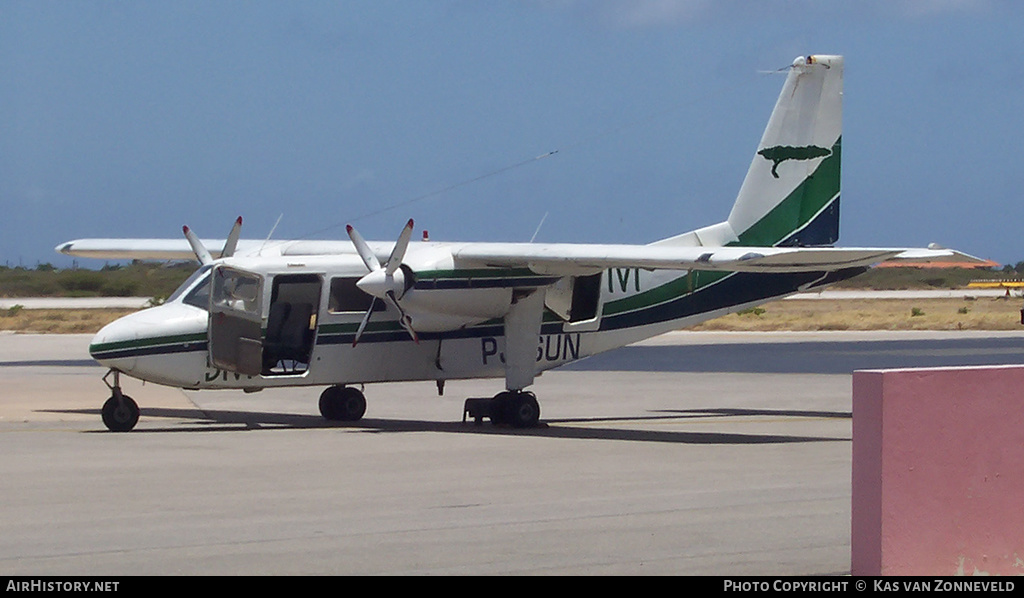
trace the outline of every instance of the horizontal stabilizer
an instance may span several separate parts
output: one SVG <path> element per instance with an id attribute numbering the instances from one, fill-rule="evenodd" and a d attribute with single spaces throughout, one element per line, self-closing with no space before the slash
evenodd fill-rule
<path id="1" fill-rule="evenodd" d="M 931 248 L 927 249 L 909 249 L 885 261 L 900 265 L 913 266 L 921 266 L 936 263 L 947 265 L 967 267 L 990 266 L 993 262 L 955 250 L 940 248 Z"/>

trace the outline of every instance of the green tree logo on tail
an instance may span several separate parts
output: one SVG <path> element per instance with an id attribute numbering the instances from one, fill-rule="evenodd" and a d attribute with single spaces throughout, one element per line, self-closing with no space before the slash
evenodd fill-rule
<path id="1" fill-rule="evenodd" d="M 832 152 L 828 149 L 812 145 L 812 146 L 797 147 L 789 146 L 776 146 L 759 150 L 757 154 L 773 162 L 771 172 L 775 179 L 780 177 L 777 171 L 778 166 L 783 162 L 790 160 L 811 160 L 822 157 L 829 156 Z"/>

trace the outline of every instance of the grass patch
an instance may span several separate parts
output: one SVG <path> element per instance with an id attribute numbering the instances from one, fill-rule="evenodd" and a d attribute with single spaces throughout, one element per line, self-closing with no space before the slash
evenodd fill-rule
<path id="1" fill-rule="evenodd" d="M 794 299 L 777 301 L 761 307 L 745 310 L 746 314 L 730 314 L 692 327 L 688 330 L 729 331 L 827 331 L 850 330 L 1021 330 L 1020 318 L 1021 300 L 1017 299 L 981 298 L 969 302 L 961 299 L 908 300 L 888 299 L 813 300 Z M 0 312 L 0 330 L 30 333 L 94 333 L 107 323 L 137 310 L 125 309 L 33 310 L 11 308 Z M 920 313 L 912 316 L 914 305 Z"/>
<path id="2" fill-rule="evenodd" d="M 837 283 L 831 288 L 840 289 L 905 290 L 914 289 L 965 289 L 970 282 L 978 279 L 995 280 L 1012 280 L 1020 277 L 1019 273 L 1014 270 L 1001 271 L 965 268 L 923 268 L 904 267 L 900 268 L 874 268 L 854 278 Z"/>
<path id="3" fill-rule="evenodd" d="M 689 330 L 740 331 L 816 331 L 839 330 L 1020 330 L 1021 299 L 985 298 L 968 302 L 962 299 L 914 299 L 912 305 L 908 300 L 884 299 L 813 300 L 795 299 L 776 301 L 765 305 L 764 310 L 758 317 L 739 317 L 733 313 L 689 328 Z"/>
<path id="4" fill-rule="evenodd" d="M 20 309 L 17 313 L 0 318 L 0 330 L 24 333 L 50 333 L 57 334 L 94 333 L 107 324 L 137 310 L 129 309 L 110 309 L 38 310 Z"/>

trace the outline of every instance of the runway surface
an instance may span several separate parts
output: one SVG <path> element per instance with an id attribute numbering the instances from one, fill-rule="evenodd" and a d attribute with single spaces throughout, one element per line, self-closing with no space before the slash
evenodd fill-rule
<path id="1" fill-rule="evenodd" d="M 535 387 L 546 427 L 524 431 L 461 422 L 463 399 L 497 393 L 501 381 L 450 382 L 440 398 L 431 383 L 368 385 L 368 413 L 357 425 L 331 425 L 319 418 L 316 401 L 320 389 L 284 389 L 249 395 L 239 392 L 188 392 L 129 381 L 125 388 L 142 406 L 140 425 L 129 435 L 105 432 L 98 411 L 108 392 L 100 379 L 104 371 L 87 359 L 88 336 L 0 335 L 0 480 L 0 569 L 10 575 L 351 574 L 676 574 L 741 575 L 845 574 L 849 572 L 851 423 L 850 372 L 855 368 L 1024 363 L 1024 335 L 1017 333 L 796 333 L 790 334 L 674 333 L 542 375 Z"/>

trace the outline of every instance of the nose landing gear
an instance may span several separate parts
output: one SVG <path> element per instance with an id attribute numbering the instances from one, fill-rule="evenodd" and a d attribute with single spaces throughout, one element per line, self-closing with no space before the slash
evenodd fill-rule
<path id="1" fill-rule="evenodd" d="M 101 411 L 103 422 L 110 431 L 117 432 L 127 432 L 134 428 L 139 418 L 140 410 L 136 402 L 130 397 L 123 394 L 121 390 L 118 370 L 111 369 L 103 378 L 104 383 L 110 388 L 112 395 L 104 404 Z M 108 378 L 113 373 L 113 384 L 109 383 Z"/>

